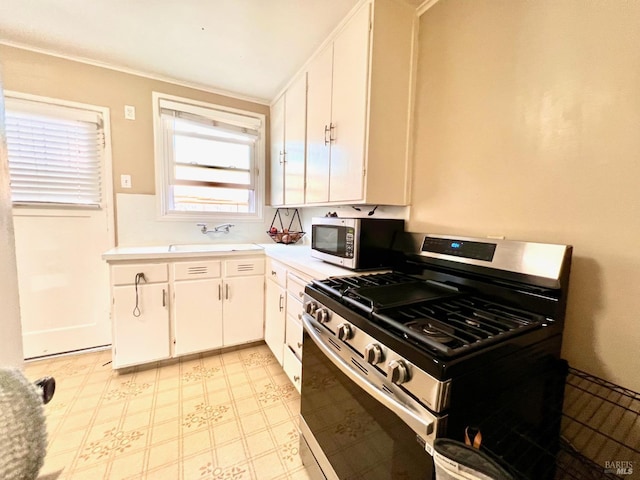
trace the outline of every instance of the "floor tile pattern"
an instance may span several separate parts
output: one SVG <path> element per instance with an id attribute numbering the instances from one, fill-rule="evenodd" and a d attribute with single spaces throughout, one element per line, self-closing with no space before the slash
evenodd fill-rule
<path id="1" fill-rule="evenodd" d="M 57 387 L 53 399 L 45 408 L 49 441 L 47 457 L 41 475 L 47 479 L 72 480 L 145 480 L 268 480 L 307 480 L 308 476 L 299 457 L 297 420 L 299 413 L 299 395 L 265 344 L 253 344 L 247 347 L 191 356 L 168 362 L 161 362 L 116 372 L 112 370 L 110 350 L 50 358 L 25 363 L 25 374 L 31 381 L 46 375 L 55 376 Z"/>

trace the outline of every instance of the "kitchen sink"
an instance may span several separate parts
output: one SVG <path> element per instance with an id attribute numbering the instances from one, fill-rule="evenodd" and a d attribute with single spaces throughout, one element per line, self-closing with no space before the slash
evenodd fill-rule
<path id="1" fill-rule="evenodd" d="M 260 250 L 263 248 L 258 245 L 254 244 L 173 244 L 168 247 L 168 252 L 221 252 L 244 251 Z"/>

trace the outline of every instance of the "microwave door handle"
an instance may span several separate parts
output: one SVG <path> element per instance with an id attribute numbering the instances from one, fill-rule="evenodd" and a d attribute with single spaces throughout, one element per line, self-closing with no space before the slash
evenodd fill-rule
<path id="1" fill-rule="evenodd" d="M 317 346 L 338 369 L 352 381 L 382 404 L 388 408 L 401 418 L 410 428 L 424 439 L 434 431 L 434 421 L 431 419 L 425 419 L 404 405 L 394 400 L 370 382 L 362 377 L 346 362 L 328 346 L 324 343 L 318 330 L 316 330 L 315 322 L 309 314 L 304 314 L 302 319 L 305 330 Z"/>

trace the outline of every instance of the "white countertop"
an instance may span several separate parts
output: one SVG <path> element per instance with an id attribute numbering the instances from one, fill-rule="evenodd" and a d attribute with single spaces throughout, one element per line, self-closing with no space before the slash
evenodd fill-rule
<path id="1" fill-rule="evenodd" d="M 266 255 L 284 263 L 291 267 L 301 271 L 314 278 L 319 279 L 334 276 L 355 275 L 354 271 L 335 265 L 320 260 L 311 256 L 311 248 L 307 245 L 293 245 L 277 244 L 260 244 L 264 249 Z"/>
<path id="2" fill-rule="evenodd" d="M 332 276 L 353 275 L 353 271 L 322 261 L 311 256 L 311 248 L 307 245 L 288 245 L 271 243 L 267 244 L 215 244 L 179 244 L 173 245 L 116 247 L 102 254 L 102 258 L 108 262 L 165 260 L 210 257 L 258 255 L 266 255 L 277 260 L 310 276 L 319 279 Z"/>
<path id="3" fill-rule="evenodd" d="M 212 244 L 177 244 L 171 245 L 149 246 L 116 247 L 102 254 L 102 258 L 108 262 L 126 261 L 135 260 L 158 260 L 162 259 L 166 260 L 186 258 L 196 258 L 216 256 L 259 255 L 265 254 L 263 247 L 257 244 Z"/>

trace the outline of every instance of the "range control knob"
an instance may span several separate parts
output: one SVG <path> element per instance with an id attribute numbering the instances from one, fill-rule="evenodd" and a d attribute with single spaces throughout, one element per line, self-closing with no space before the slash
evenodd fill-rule
<path id="1" fill-rule="evenodd" d="M 338 338 L 343 341 L 346 341 L 354 337 L 354 331 L 350 324 L 344 323 L 343 323 L 338 326 Z"/>
<path id="2" fill-rule="evenodd" d="M 317 302 L 313 301 L 307 301 L 305 305 L 305 312 L 310 315 L 314 315 L 318 307 L 318 306 Z"/>
<path id="3" fill-rule="evenodd" d="M 373 365 L 379 364 L 383 359 L 383 353 L 382 349 L 379 344 L 375 344 L 371 343 L 366 346 L 364 350 L 364 357 L 367 362 Z"/>
<path id="4" fill-rule="evenodd" d="M 322 307 L 322 308 L 317 309 L 315 312 L 315 316 L 316 320 L 320 323 L 325 323 L 329 321 L 330 319 L 330 314 L 327 308 Z"/>
<path id="5" fill-rule="evenodd" d="M 394 360 L 388 363 L 388 369 L 387 373 L 393 383 L 400 385 L 408 381 L 410 378 L 409 368 L 404 360 Z"/>

